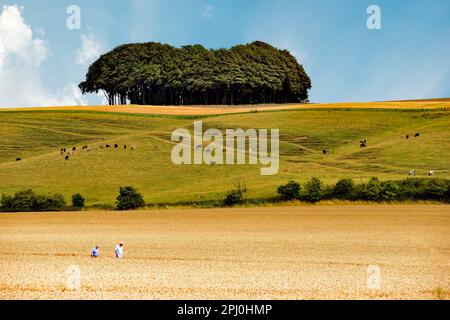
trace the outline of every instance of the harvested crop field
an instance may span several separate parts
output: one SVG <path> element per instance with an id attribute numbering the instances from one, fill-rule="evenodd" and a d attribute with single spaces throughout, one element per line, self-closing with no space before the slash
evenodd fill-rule
<path id="1" fill-rule="evenodd" d="M 107 212 L 0 214 L 0 299 L 256 299 L 355 299 L 364 298 L 387 299 L 448 299 L 450 287 L 450 206 L 419 205 L 391 206 L 369 205 L 365 206 L 310 206 L 267 208 L 143 211 L 123 213 Z M 67 285 L 73 274 L 66 275 L 68 266 L 77 266 L 80 271 L 80 290 L 70 290 Z M 368 266 L 376 266 L 380 272 L 380 288 L 368 290 Z M 125 242 L 125 258 L 117 261 L 113 256 L 114 245 L 121 240 Z M 100 246 L 101 258 L 90 259 L 90 250 L 95 244 Z"/>
<path id="2" fill-rule="evenodd" d="M 135 114 L 173 115 L 184 116 L 218 115 L 240 113 L 250 113 L 262 111 L 275 111 L 290 110 L 313 109 L 410 109 L 408 110 L 448 109 L 450 102 L 449 98 L 442 99 L 419 100 L 403 101 L 371 102 L 331 103 L 307 104 L 289 104 L 245 105 L 205 105 L 183 106 L 131 105 L 121 105 L 111 106 L 107 105 L 97 106 L 74 106 L 52 107 L 11 108 L 6 108 L 0 109 L 0 111 L 18 111 L 22 112 L 27 111 L 84 111 Z"/>

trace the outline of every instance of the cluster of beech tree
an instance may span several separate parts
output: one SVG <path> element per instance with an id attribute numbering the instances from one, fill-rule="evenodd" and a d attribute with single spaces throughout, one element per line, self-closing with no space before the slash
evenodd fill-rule
<path id="1" fill-rule="evenodd" d="M 120 104 L 163 105 L 222 104 L 227 105 L 242 104 L 307 102 L 308 98 L 308 91 L 311 87 L 311 81 L 304 69 L 287 50 L 279 50 L 266 43 L 257 41 L 246 45 L 238 45 L 230 49 L 207 49 L 200 45 L 189 45 L 178 48 L 165 44 L 152 42 L 148 43 L 122 45 L 103 55 L 89 67 L 85 80 L 78 85 L 83 93 L 104 92 L 110 105 Z"/>

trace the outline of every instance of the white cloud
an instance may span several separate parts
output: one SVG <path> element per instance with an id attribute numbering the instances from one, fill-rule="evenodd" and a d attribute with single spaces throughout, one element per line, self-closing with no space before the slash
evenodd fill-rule
<path id="1" fill-rule="evenodd" d="M 35 65 L 39 65 L 45 58 L 47 54 L 47 50 L 45 42 L 40 39 L 32 39 L 32 31 L 30 27 L 26 25 L 21 15 L 20 9 L 16 6 L 5 6 L 0 16 L 0 66 L 3 66 L 9 55 L 16 55 L 28 63 Z M 30 54 L 31 51 L 34 54 Z"/>
<path id="2" fill-rule="evenodd" d="M 206 19 L 210 19 L 213 18 L 214 6 L 210 5 L 211 4 L 206 4 L 205 6 L 204 4 L 203 10 L 201 12 L 201 16 Z"/>
<path id="3" fill-rule="evenodd" d="M 48 58 L 48 48 L 45 40 L 33 37 L 33 32 L 31 26 L 27 25 L 22 16 L 22 8 L 15 5 L 10 6 L 4 6 L 0 14 L 0 107 L 50 106 L 63 105 L 77 105 L 85 103 L 80 91 L 75 84 L 69 84 L 51 93 L 44 87 L 41 77 L 41 64 Z M 39 34 L 45 34 L 43 29 Z"/>
<path id="4" fill-rule="evenodd" d="M 80 65 L 87 65 L 91 63 L 99 57 L 102 49 L 101 45 L 98 42 L 94 35 L 91 34 L 87 35 L 80 35 L 81 44 L 81 48 L 77 49 L 76 56 L 76 63 Z"/>

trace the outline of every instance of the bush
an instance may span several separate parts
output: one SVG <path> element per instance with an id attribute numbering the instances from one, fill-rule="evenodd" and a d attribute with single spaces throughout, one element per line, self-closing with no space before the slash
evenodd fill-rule
<path id="1" fill-rule="evenodd" d="M 354 200 L 356 197 L 356 192 L 354 183 L 352 179 L 343 179 L 338 181 L 333 189 L 331 196 L 332 197 L 337 199 L 341 199 Z"/>
<path id="2" fill-rule="evenodd" d="M 321 182 L 318 178 L 313 178 L 308 182 L 306 183 L 305 188 L 306 193 L 305 194 L 305 200 L 314 203 L 319 201 L 323 198 L 324 194 L 324 190 L 323 186 Z"/>
<path id="3" fill-rule="evenodd" d="M 231 191 L 228 192 L 224 200 L 224 205 L 227 206 L 231 206 L 239 204 L 243 204 L 246 200 L 247 196 L 247 187 L 245 183 L 246 182 L 241 181 L 235 184 L 235 189 Z"/>
<path id="4" fill-rule="evenodd" d="M 14 197 L 2 195 L 1 206 L 2 211 L 16 212 L 45 211 L 60 211 L 66 209 L 66 204 L 65 200 L 63 196 L 59 194 L 49 195 L 38 195 L 34 193 L 31 189 L 22 191 L 15 193 Z"/>
<path id="5" fill-rule="evenodd" d="M 26 190 L 15 193 L 15 194 L 12 200 L 12 207 L 6 209 L 12 210 L 10 211 L 22 212 L 33 211 L 33 203 L 35 202 L 37 195 L 30 189 Z"/>
<path id="6" fill-rule="evenodd" d="M 387 201 L 391 201 L 395 200 L 399 198 L 399 192 L 400 188 L 398 184 L 397 183 L 392 181 L 388 181 L 382 185 L 382 190 L 380 194 L 381 201 L 382 200 Z"/>
<path id="7" fill-rule="evenodd" d="M 0 204 L 0 211 L 12 211 L 9 209 L 13 208 L 13 206 L 14 200 L 12 196 L 7 196 L 9 195 L 2 194 L 2 196 Z"/>
<path id="8" fill-rule="evenodd" d="M 450 202 L 450 183 L 448 183 L 448 185 L 444 200 L 447 202 Z"/>
<path id="9" fill-rule="evenodd" d="M 371 178 L 367 184 L 363 186 L 362 191 L 362 199 L 369 201 L 380 201 L 382 188 L 381 183 L 378 178 L 374 177 L 372 178 Z"/>
<path id="10" fill-rule="evenodd" d="M 116 199 L 117 200 L 116 205 L 117 209 L 120 210 L 131 210 L 140 208 L 145 206 L 145 202 L 142 195 L 138 193 L 136 189 L 130 186 L 125 186 L 127 187 L 120 187 L 119 194 Z"/>
<path id="11" fill-rule="evenodd" d="M 418 178 L 409 178 L 398 182 L 399 188 L 399 199 L 402 200 L 415 200 L 420 199 L 420 187 L 422 183 L 423 180 Z"/>
<path id="12" fill-rule="evenodd" d="M 279 186 L 277 191 L 281 198 L 281 199 L 286 201 L 291 200 L 298 199 L 300 196 L 301 185 L 297 182 L 291 180 L 285 185 Z"/>
<path id="13" fill-rule="evenodd" d="M 448 187 L 446 181 L 437 179 L 428 179 L 424 181 L 424 182 L 419 188 L 419 197 L 424 200 L 437 200 L 435 201 L 445 200 Z"/>
<path id="14" fill-rule="evenodd" d="M 83 208 L 85 205 L 85 201 L 84 197 L 80 194 L 75 194 L 73 195 L 72 196 L 72 206 L 75 208 Z"/>

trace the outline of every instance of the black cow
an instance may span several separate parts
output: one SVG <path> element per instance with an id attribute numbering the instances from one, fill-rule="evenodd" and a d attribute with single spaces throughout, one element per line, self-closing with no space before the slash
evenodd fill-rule
<path id="1" fill-rule="evenodd" d="M 323 150 L 323 155 L 328 155 L 328 150 L 324 149 Z"/>
<path id="2" fill-rule="evenodd" d="M 123 149 L 127 149 L 127 145 L 122 146 L 125 148 Z"/>
<path id="3" fill-rule="evenodd" d="M 361 140 L 360 143 L 360 147 L 362 148 L 366 148 L 367 146 L 367 140 Z"/>
<path id="4" fill-rule="evenodd" d="M 82 150 L 88 149 L 88 148 L 87 144 L 86 146 L 84 146 L 83 145 Z"/>
<path id="5" fill-rule="evenodd" d="M 410 137 L 409 135 L 406 135 L 406 136 L 407 141 Z"/>
<path id="6" fill-rule="evenodd" d="M 16 162 L 21 161 L 23 159 L 19 158 L 16 158 Z"/>
<path id="7" fill-rule="evenodd" d="M 65 157 L 65 161 L 68 161 L 70 157 L 68 156 L 70 155 L 66 155 Z"/>
<path id="8" fill-rule="evenodd" d="M 77 149 L 78 148 L 74 147 L 73 146 L 72 151 L 76 151 Z"/>
<path id="9" fill-rule="evenodd" d="M 414 137 L 416 138 L 420 136 L 420 133 L 416 133 Z"/>
<path id="10" fill-rule="evenodd" d="M 119 146 L 120 145 L 116 144 L 114 146 L 115 149 L 119 148 Z"/>
<path id="11" fill-rule="evenodd" d="M 111 145 L 107 144 L 106 145 L 105 147 L 107 148 L 111 148 Z"/>

